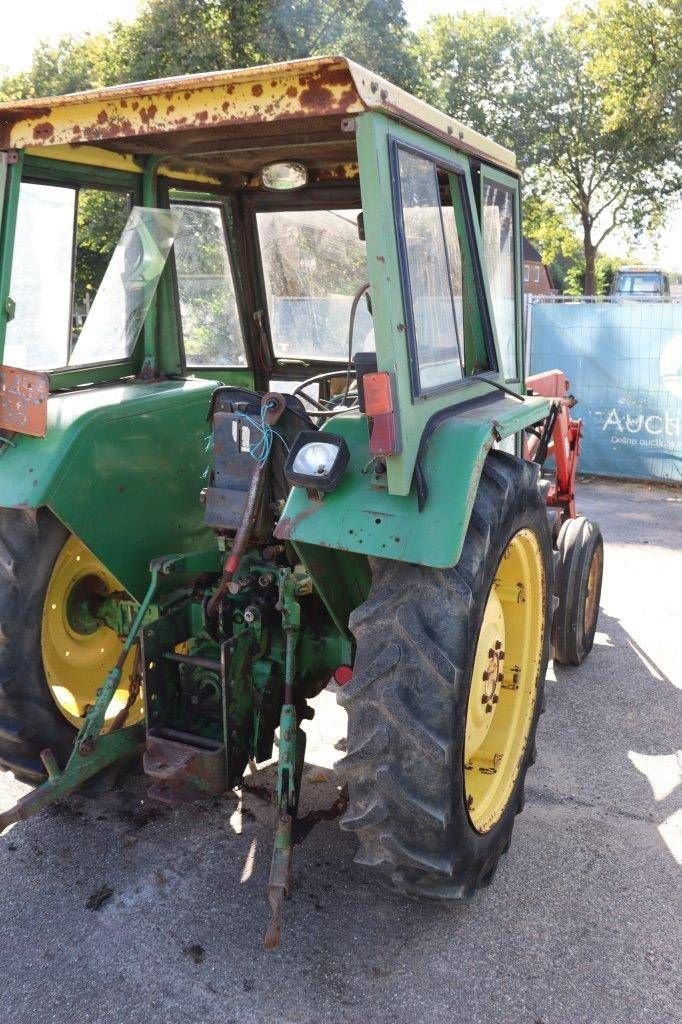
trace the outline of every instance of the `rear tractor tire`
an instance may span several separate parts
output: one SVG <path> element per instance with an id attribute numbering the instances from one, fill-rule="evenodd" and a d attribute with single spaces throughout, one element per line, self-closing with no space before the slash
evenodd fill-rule
<path id="1" fill-rule="evenodd" d="M 348 713 L 348 754 L 338 765 L 348 782 L 349 808 L 340 826 L 356 834 L 360 846 L 355 861 L 368 867 L 394 888 L 407 894 L 448 901 L 468 897 L 491 881 L 501 855 L 508 850 L 515 816 L 523 807 L 526 770 L 535 760 L 535 733 L 543 702 L 543 687 L 548 658 L 553 586 L 551 534 L 545 505 L 538 487 L 538 467 L 496 450 L 486 460 L 460 560 L 454 568 L 441 570 L 378 559 L 371 560 L 373 580 L 367 601 L 352 613 L 349 623 L 357 641 L 354 675 L 337 697 Z"/>
<path id="2" fill-rule="evenodd" d="M 557 539 L 558 562 L 555 584 L 555 593 L 558 600 L 552 628 L 552 644 L 554 660 L 564 665 L 580 665 L 587 657 L 593 646 L 598 617 L 603 573 L 603 540 L 599 526 L 583 516 L 564 521 Z"/>
<path id="3" fill-rule="evenodd" d="M 71 751 L 78 726 L 121 649 L 121 640 L 109 627 L 87 615 L 92 599 L 122 589 L 90 551 L 45 508 L 34 512 L 18 509 L 0 509 L 0 766 L 10 770 L 21 780 L 36 784 L 46 777 L 39 754 L 49 746 L 62 768 Z M 128 691 L 121 687 L 107 713 L 108 721 L 126 701 Z M 129 711 L 128 724 L 140 719 L 142 705 L 139 699 Z M 123 679 L 127 681 L 133 657 L 126 662 Z"/>

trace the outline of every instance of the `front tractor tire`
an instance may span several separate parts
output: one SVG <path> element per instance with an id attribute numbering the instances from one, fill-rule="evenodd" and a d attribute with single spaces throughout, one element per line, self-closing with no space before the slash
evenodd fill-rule
<path id="1" fill-rule="evenodd" d="M 558 603 L 554 617 L 552 631 L 553 659 L 560 664 L 576 666 L 582 664 L 592 649 L 598 620 L 603 571 L 604 554 L 602 534 L 598 525 L 582 516 L 565 520 L 557 539 L 558 561 L 555 584 L 555 591 Z"/>
<path id="2" fill-rule="evenodd" d="M 93 605 L 90 598 L 105 597 L 119 587 L 101 563 L 47 510 L 0 509 L 0 766 L 10 770 L 21 780 L 36 784 L 46 777 L 39 753 L 49 747 L 62 767 L 71 753 L 76 731 L 121 648 L 121 639 L 102 622 L 89 619 L 84 609 Z M 109 717 L 125 702 L 126 692 L 120 691 L 110 707 Z M 141 704 L 131 707 L 128 722 L 140 718 Z"/>
<path id="3" fill-rule="evenodd" d="M 337 697 L 348 713 L 347 756 L 338 764 L 348 783 L 349 808 L 340 825 L 356 835 L 360 847 L 355 859 L 402 893 L 442 900 L 464 899 L 491 881 L 500 857 L 508 848 L 516 814 L 523 808 L 526 770 L 535 758 L 535 733 L 543 702 L 543 688 L 548 659 L 553 587 L 551 534 L 545 505 L 538 488 L 538 467 L 496 450 L 486 460 L 460 560 L 454 568 L 442 570 L 378 559 L 371 560 L 373 580 L 367 601 L 353 612 L 349 622 L 357 642 L 354 676 Z"/>

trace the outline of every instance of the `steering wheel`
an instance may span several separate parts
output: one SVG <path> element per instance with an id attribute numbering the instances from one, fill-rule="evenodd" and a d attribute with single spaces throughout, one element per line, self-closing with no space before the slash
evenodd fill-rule
<path id="1" fill-rule="evenodd" d="M 353 367 L 349 367 L 323 373 L 307 379 L 297 386 L 293 392 L 294 396 L 303 398 L 307 402 L 314 406 L 317 412 L 310 414 L 316 417 L 323 417 L 336 415 L 341 411 L 337 408 L 330 408 L 329 404 L 323 405 L 320 401 L 305 393 L 306 389 L 314 385 L 342 376 L 346 381 L 346 390 L 344 395 L 334 397 L 344 398 L 347 400 L 351 394 L 354 400 L 350 405 L 347 401 L 343 402 L 344 409 L 356 408 L 358 404 L 357 391 L 350 392 L 351 381 L 355 381 L 356 373 Z"/>
<path id="2" fill-rule="evenodd" d="M 346 409 L 358 407 L 358 400 L 357 389 L 354 394 L 354 400 L 351 405 L 347 405 L 350 393 L 351 380 L 357 377 L 352 362 L 353 335 L 356 315 L 359 302 L 363 295 L 369 291 L 370 286 L 369 282 L 365 282 L 356 290 L 352 301 L 349 320 L 348 337 L 348 360 L 346 369 L 331 371 L 314 376 L 302 382 L 292 393 L 297 397 L 302 397 L 317 409 L 316 417 L 325 417 L 339 414 L 339 409 L 331 409 L 303 392 L 311 385 L 342 376 L 347 380 L 343 398 L 343 404 Z"/>

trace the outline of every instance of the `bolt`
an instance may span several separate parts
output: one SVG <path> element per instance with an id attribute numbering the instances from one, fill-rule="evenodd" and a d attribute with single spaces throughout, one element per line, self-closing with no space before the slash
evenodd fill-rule
<path id="1" fill-rule="evenodd" d="M 492 704 L 487 704 L 486 707 L 486 713 L 491 713 L 492 709 Z"/>
<path id="2" fill-rule="evenodd" d="M 487 704 L 488 700 L 489 699 L 487 694 L 484 693 L 482 696 L 481 701 L 482 704 Z"/>
<path id="3" fill-rule="evenodd" d="M 492 696 L 492 702 L 493 704 L 497 704 L 499 700 L 499 696 L 495 694 L 495 695 Z"/>
<path id="4" fill-rule="evenodd" d="M 502 682 L 504 678 L 503 673 L 499 673 L 497 677 L 497 681 L 499 682 Z"/>
<path id="5" fill-rule="evenodd" d="M 498 656 L 499 660 L 504 660 L 505 656 L 505 654 L 504 650 L 501 650 Z"/>
<path id="6" fill-rule="evenodd" d="M 495 643 L 495 650 L 498 651 L 501 649 L 502 645 L 501 641 L 499 640 L 498 639 Z"/>
<path id="7" fill-rule="evenodd" d="M 244 612 L 244 621 L 248 624 L 252 624 L 260 615 L 259 609 L 253 606 L 249 606 Z"/>
<path id="8" fill-rule="evenodd" d="M 488 672 L 487 670 L 482 673 L 482 677 L 483 681 L 487 681 L 489 677 L 489 670 Z"/>
<path id="9" fill-rule="evenodd" d="M 265 588 L 269 586 L 273 581 L 273 577 L 271 573 L 267 573 L 260 576 L 258 580 L 258 583 L 261 588 Z"/>
<path id="10" fill-rule="evenodd" d="M 495 651 L 492 649 L 494 648 L 490 648 L 488 653 L 488 657 L 491 658 L 493 658 L 495 654 Z"/>

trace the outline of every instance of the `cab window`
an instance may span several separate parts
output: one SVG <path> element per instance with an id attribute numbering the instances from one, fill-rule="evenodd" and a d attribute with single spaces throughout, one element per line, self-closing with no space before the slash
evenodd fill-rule
<path id="1" fill-rule="evenodd" d="M 129 192 L 92 187 L 76 187 L 25 181 L 21 183 L 10 287 L 10 295 L 15 304 L 15 315 L 7 327 L 4 359 L 7 364 L 34 370 L 57 369 L 68 365 L 93 301 L 128 217 L 132 197 Z"/>
<path id="2" fill-rule="evenodd" d="M 509 380 L 518 379 L 516 322 L 517 318 L 516 259 L 517 236 L 516 231 L 515 196 L 511 189 L 497 182 L 484 179 L 482 213 L 483 255 L 488 277 L 492 307 L 504 377 Z M 539 272 L 535 280 L 539 281 Z"/>
<path id="3" fill-rule="evenodd" d="M 349 353 L 348 334 L 351 308 L 355 294 L 367 281 L 365 242 L 359 238 L 358 217 L 360 210 L 356 209 L 319 209 L 260 211 L 256 216 L 262 268 L 273 349 L 276 359 L 299 358 L 326 361 L 347 361 Z M 371 315 L 367 303 L 361 300 L 357 308 L 353 338 L 353 351 L 374 349 Z"/>
<path id="4" fill-rule="evenodd" d="M 444 166 L 428 155 L 392 139 L 391 156 L 393 191 L 412 388 L 414 398 L 451 389 L 470 374 L 491 369 L 495 365 L 490 324 L 481 290 L 480 268 L 472 235 L 471 213 L 460 168 Z"/>
<path id="5" fill-rule="evenodd" d="M 171 203 L 172 208 L 179 216 L 174 248 L 181 324 L 187 367 L 245 367 L 247 361 L 230 257 L 227 244 L 223 212 L 220 205 L 205 203 Z"/>

